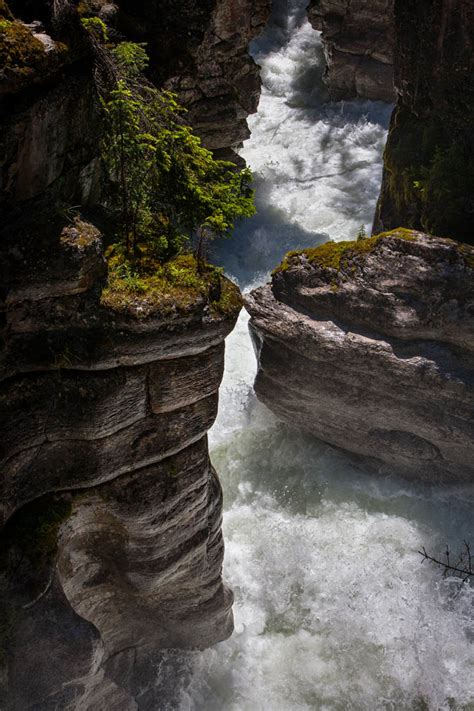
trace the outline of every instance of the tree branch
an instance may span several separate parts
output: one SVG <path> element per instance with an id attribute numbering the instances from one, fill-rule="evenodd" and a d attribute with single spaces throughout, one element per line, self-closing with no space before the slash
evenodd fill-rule
<path id="1" fill-rule="evenodd" d="M 451 574 L 461 579 L 462 583 L 467 582 L 474 574 L 472 563 L 472 557 L 470 545 L 467 541 L 464 541 L 464 547 L 459 556 L 457 563 L 453 564 L 451 563 L 449 546 L 446 544 L 445 560 L 440 560 L 429 554 L 424 547 L 419 553 L 422 557 L 422 562 L 426 560 L 443 569 L 443 576 Z"/>

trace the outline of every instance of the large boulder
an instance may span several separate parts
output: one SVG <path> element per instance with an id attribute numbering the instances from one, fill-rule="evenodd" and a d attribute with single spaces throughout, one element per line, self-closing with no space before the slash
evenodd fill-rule
<path id="1" fill-rule="evenodd" d="M 272 282 L 252 292 L 245 301 L 251 316 L 251 331 L 256 345 L 259 367 L 255 385 L 257 396 L 281 418 L 338 447 L 388 465 L 388 471 L 396 471 L 413 478 L 450 481 L 474 479 L 474 247 L 406 230 L 395 231 L 352 243 L 328 243 L 317 248 L 289 254 L 273 275 Z"/>

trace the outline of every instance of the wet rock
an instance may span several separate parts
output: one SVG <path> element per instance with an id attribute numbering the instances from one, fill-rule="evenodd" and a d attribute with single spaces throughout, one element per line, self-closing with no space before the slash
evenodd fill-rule
<path id="1" fill-rule="evenodd" d="M 353 243 L 335 243 L 289 255 L 275 272 L 271 283 L 250 293 L 245 304 L 251 315 L 251 329 L 258 353 L 259 367 L 255 385 L 257 396 L 279 417 L 329 443 L 360 455 L 374 458 L 409 477 L 449 481 L 474 478 L 474 250 L 468 246 L 410 231 L 396 230 L 387 235 Z"/>
<path id="2" fill-rule="evenodd" d="M 331 96 L 334 100 L 359 98 L 392 102 L 396 99 L 393 84 L 393 47 L 394 37 L 393 14 L 393 0 L 315 0 L 311 0 L 308 9 L 308 19 L 315 29 L 321 31 L 327 64 L 325 78 Z"/>

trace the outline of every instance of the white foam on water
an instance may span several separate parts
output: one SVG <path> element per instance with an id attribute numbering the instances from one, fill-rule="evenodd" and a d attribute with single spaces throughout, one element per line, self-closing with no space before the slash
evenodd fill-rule
<path id="1" fill-rule="evenodd" d="M 247 330 L 248 316 L 244 313 L 227 341 L 226 364 L 218 418 L 210 434 L 211 455 L 224 487 L 225 579 L 235 592 L 235 634 L 228 640 L 206 651 L 188 655 L 186 671 L 178 681 L 180 711 L 253 711 L 397 709 L 423 710 L 474 709 L 473 590 L 442 579 L 439 572 L 421 561 L 417 551 L 424 545 L 434 552 L 442 551 L 446 541 L 458 549 L 464 537 L 472 539 L 473 488 L 433 490 L 396 479 L 375 477 L 354 464 L 349 457 L 278 422 L 256 399 L 252 387 L 257 367 Z M 262 281 L 286 250 L 327 240 L 352 239 L 361 223 L 369 230 L 381 179 L 382 155 L 390 109 L 384 105 L 367 103 L 325 104 L 320 38 L 305 20 L 305 0 L 283 0 L 277 4 L 269 28 L 253 48 L 265 83 L 258 114 L 250 119 L 252 134 L 241 153 L 256 173 L 258 216 L 240 227 L 232 241 L 216 249 L 226 267 L 245 287 Z"/>
<path id="2" fill-rule="evenodd" d="M 219 261 L 246 287 L 259 273 L 267 274 L 289 249 L 318 244 L 328 240 L 354 239 L 360 226 L 364 225 L 369 235 L 382 175 L 382 157 L 391 107 L 380 102 L 327 102 L 327 93 L 322 81 L 324 62 L 319 33 L 315 32 L 306 19 L 302 0 L 279 0 L 266 33 L 252 48 L 255 58 L 262 68 L 263 87 L 258 113 L 248 119 L 252 135 L 240 152 L 254 172 L 258 214 L 238 227 L 232 239 L 215 248 L 214 260 Z"/>

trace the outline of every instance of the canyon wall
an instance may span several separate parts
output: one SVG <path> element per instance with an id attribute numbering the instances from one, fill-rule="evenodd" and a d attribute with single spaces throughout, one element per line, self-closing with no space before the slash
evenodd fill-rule
<path id="1" fill-rule="evenodd" d="M 393 0 L 311 0 L 308 7 L 308 18 L 314 29 L 321 31 L 327 66 L 324 80 L 328 86 L 331 98 L 335 100 L 361 98 L 391 102 L 395 101 L 395 92 L 393 84 L 393 61 L 394 39 Z"/>
<path id="2" fill-rule="evenodd" d="M 383 182 L 375 219 L 374 232 L 400 225 L 473 243 L 472 219 L 474 212 L 474 144 L 471 127 L 474 115 L 474 4 L 469 0 L 444 0 L 434 3 L 427 0 L 411 3 L 395 1 L 395 81 L 398 97 L 397 106 L 392 117 L 385 154 Z"/>
<path id="3" fill-rule="evenodd" d="M 3 378 L 0 387 L 2 462 L 1 509 L 2 522 L 0 594 L 2 611 L 3 708 L 98 708 L 147 708 L 147 695 L 156 700 L 151 670 L 153 659 L 164 647 L 205 647 L 232 633 L 232 595 L 222 582 L 221 488 L 209 459 L 206 434 L 216 415 L 225 337 L 233 327 L 241 304 L 237 288 L 223 280 L 226 304 L 199 298 L 190 306 L 146 312 L 139 302 L 127 314 L 100 299 L 106 273 L 99 234 L 91 225 L 78 221 L 56 233 L 54 224 L 44 226 L 44 259 L 36 252 L 36 279 L 27 252 L 32 234 L 17 242 L 7 297 Z M 56 236 L 56 255 L 51 247 Z"/>
<path id="4" fill-rule="evenodd" d="M 474 247 L 406 230 L 397 231 L 355 242 L 327 243 L 321 247 L 289 253 L 268 284 L 245 297 L 259 364 L 255 388 L 258 397 L 281 419 L 314 435 L 324 441 L 372 461 L 377 470 L 430 481 L 474 480 L 474 321 L 472 307 L 474 300 Z"/>
<path id="5" fill-rule="evenodd" d="M 209 459 L 206 434 L 216 415 L 226 335 L 232 330 L 242 303 L 238 289 L 223 277 L 215 276 L 206 291 L 154 304 L 137 298 L 125 308 L 105 289 L 107 272 L 100 229 L 104 188 L 99 151 L 100 124 L 93 80 L 94 62 L 73 5 L 57 0 L 52 6 L 15 0 L 9 6 L 0 1 L 1 163 L 0 293 L 2 342 L 0 384 L 2 478 L 0 504 L 0 706 L 5 709 L 76 708 L 155 709 L 161 690 L 154 687 L 157 667 L 163 648 L 208 647 L 232 632 L 232 595 L 222 582 L 222 496 L 219 481 Z M 172 3 L 110 3 L 92 0 L 79 4 L 80 13 L 106 18 L 115 37 L 149 41 L 152 78 L 178 90 L 196 129 L 210 147 L 227 153 L 247 135 L 245 116 L 255 108 L 260 87 L 256 67 L 247 55 L 247 43 L 263 25 L 269 3 L 182 3 L 179 9 Z"/>

